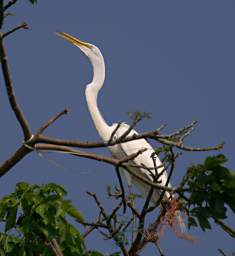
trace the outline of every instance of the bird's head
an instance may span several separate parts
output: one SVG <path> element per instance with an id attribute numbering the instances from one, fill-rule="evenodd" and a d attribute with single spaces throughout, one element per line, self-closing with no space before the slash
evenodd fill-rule
<path id="1" fill-rule="evenodd" d="M 57 32 L 56 34 L 60 37 L 71 43 L 80 49 L 90 60 L 92 64 L 103 61 L 103 57 L 98 47 L 94 45 L 80 40 L 66 33 L 62 32 Z"/>

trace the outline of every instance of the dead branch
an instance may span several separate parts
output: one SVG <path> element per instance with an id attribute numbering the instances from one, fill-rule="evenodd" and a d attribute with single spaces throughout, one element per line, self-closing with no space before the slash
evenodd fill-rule
<path id="1" fill-rule="evenodd" d="M 87 192 L 87 194 L 91 196 L 94 200 L 97 206 L 100 210 L 100 214 L 101 214 L 103 219 L 107 225 L 107 229 L 109 233 L 109 235 L 105 234 L 107 233 L 102 232 L 99 230 L 102 235 L 107 239 L 114 239 L 114 240 L 121 250 L 124 256 L 129 256 L 128 252 L 122 240 L 118 238 L 118 236 L 117 235 L 122 227 L 123 226 L 119 226 L 118 229 L 114 229 L 113 225 L 111 224 L 111 220 L 116 213 L 118 209 L 120 209 L 122 202 L 115 208 L 114 209 L 110 215 L 106 213 L 105 209 L 104 208 L 98 198 L 96 194 L 96 193 Z M 109 217 L 112 216 L 112 218 Z"/>
<path id="2" fill-rule="evenodd" d="M 27 120 L 25 116 L 18 103 L 17 102 L 13 87 L 12 79 L 11 78 L 9 68 L 8 61 L 6 53 L 3 42 L 3 35 L 1 32 L 0 37 L 0 55 L 2 70 L 6 89 L 9 102 L 14 113 L 21 127 L 22 131 L 24 135 L 24 140 L 26 141 L 31 138 L 32 134 Z"/>
<path id="3" fill-rule="evenodd" d="M 83 148 L 95 148 L 112 146 L 120 143 L 141 139 L 151 139 L 161 143 L 162 144 L 166 145 L 173 146 L 182 150 L 187 151 L 209 151 L 222 149 L 224 144 L 222 143 L 215 146 L 209 147 L 190 147 L 185 145 L 180 142 L 175 141 L 170 139 L 169 138 L 170 135 L 160 135 L 158 131 L 158 129 L 156 129 L 156 130 L 144 132 L 123 138 L 121 142 L 117 140 L 112 141 L 108 143 L 109 142 L 96 141 L 98 142 L 86 142 L 71 140 L 65 140 L 57 138 L 49 137 L 44 135 L 40 135 L 38 138 L 38 143 L 44 143 L 58 145 L 74 147 Z"/>
<path id="4" fill-rule="evenodd" d="M 235 238 L 235 230 L 234 230 L 226 224 L 221 220 L 217 219 L 214 220 L 216 224 L 217 224 L 228 234 L 232 237 Z"/>
<path id="5" fill-rule="evenodd" d="M 29 29 L 29 28 L 28 24 L 24 22 L 25 23 L 23 23 L 16 27 L 10 30 L 2 35 L 2 38 L 4 38 L 21 29 Z"/>
<path id="6" fill-rule="evenodd" d="M 5 11 L 15 4 L 18 0 L 11 0 L 4 6 L 3 11 Z"/>
<path id="7" fill-rule="evenodd" d="M 52 124 L 63 115 L 65 115 L 69 113 L 69 111 L 66 107 L 65 109 L 50 119 L 37 130 L 37 135 L 41 134 Z"/>
<path id="8" fill-rule="evenodd" d="M 122 179 L 119 168 L 118 166 L 115 167 L 116 171 L 116 172 L 118 179 L 121 191 L 121 195 L 123 206 L 123 213 L 127 212 L 126 211 L 126 207 L 125 192 L 124 186 L 122 180 Z"/>

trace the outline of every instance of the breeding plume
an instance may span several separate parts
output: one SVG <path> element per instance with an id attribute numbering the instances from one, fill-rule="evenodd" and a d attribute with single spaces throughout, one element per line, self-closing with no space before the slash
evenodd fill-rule
<path id="1" fill-rule="evenodd" d="M 121 125 L 116 123 L 108 125 L 104 119 L 98 107 L 97 100 L 99 92 L 103 86 L 105 78 L 105 65 L 103 55 L 97 46 L 80 40 L 64 32 L 60 32 L 56 34 L 71 43 L 77 47 L 87 56 L 91 63 L 93 68 L 93 77 L 91 82 L 86 85 L 85 95 L 91 117 L 98 132 L 103 141 L 108 142 L 112 136 L 114 141 L 122 136 L 128 129 L 129 125 L 122 123 Z M 159 173 L 163 172 L 160 178 L 161 180 L 161 185 L 165 185 L 167 180 L 167 175 L 162 166 L 160 159 L 156 156 L 153 163 L 153 158 L 151 157 L 154 151 L 150 144 L 144 139 L 135 140 L 115 145 L 109 147 L 110 150 L 115 157 L 119 159 L 137 152 L 142 149 L 146 151 L 139 155 L 132 161 L 130 169 L 136 173 L 143 177 L 153 181 L 153 176 L 156 175 L 155 171 L 157 166 L 157 172 Z M 146 197 L 150 189 L 149 185 L 124 170 L 127 181 L 129 185 L 135 185 L 141 192 Z M 151 201 L 156 203 L 161 193 L 161 191 L 155 189 Z M 132 129 L 128 135 L 131 136 L 138 133 Z M 166 192 L 164 196 L 167 200 L 170 196 L 168 192 Z"/>

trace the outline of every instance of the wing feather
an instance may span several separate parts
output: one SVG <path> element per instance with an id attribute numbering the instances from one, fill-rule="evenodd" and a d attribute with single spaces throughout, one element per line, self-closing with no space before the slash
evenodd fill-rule
<path id="1" fill-rule="evenodd" d="M 135 159 L 131 160 L 130 164 L 135 166 L 128 167 L 137 173 L 153 182 L 153 175 L 156 175 L 154 167 L 154 160 L 157 168 L 158 173 L 162 172 L 164 168 L 160 159 L 156 156 L 154 159 L 151 157 L 154 152 L 153 147 L 144 139 L 135 140 L 123 143 L 110 147 L 110 149 L 116 158 L 122 158 L 129 155 L 136 153 L 142 149 L 147 149 L 142 154 L 138 155 Z M 149 189 L 149 185 L 148 185 L 139 179 L 130 175 L 126 170 L 125 175 L 127 179 L 128 184 L 130 185 L 134 184 L 142 192 L 144 196 L 147 196 Z M 115 139 L 119 138 L 126 132 L 129 127 L 129 125 L 122 123 L 115 133 Z M 167 179 L 167 173 L 164 171 L 160 178 L 160 184 L 165 186 Z M 159 197 L 160 192 L 156 190 L 152 198 L 152 201 L 156 201 Z M 139 134 L 135 130 L 131 130 L 129 136 L 136 134 Z M 165 193 L 166 194 L 169 198 L 169 193 Z M 149 170 L 146 169 L 149 168 Z"/>

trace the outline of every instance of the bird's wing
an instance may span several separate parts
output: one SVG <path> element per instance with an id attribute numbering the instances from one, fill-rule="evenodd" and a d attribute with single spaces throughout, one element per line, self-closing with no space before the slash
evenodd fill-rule
<path id="1" fill-rule="evenodd" d="M 153 181 L 153 175 L 156 175 L 154 167 L 156 165 L 158 173 L 162 172 L 164 168 L 160 159 L 155 155 L 154 159 L 151 157 L 154 152 L 154 150 L 150 144 L 144 139 L 140 139 L 122 143 L 114 146 L 112 146 L 116 148 L 109 148 L 117 158 L 121 158 L 135 153 L 142 149 L 146 149 L 147 150 L 140 154 L 129 163 L 134 166 L 129 167 L 143 177 Z M 148 195 L 147 194 L 149 190 L 149 186 L 138 178 L 131 176 L 128 172 L 127 178 L 128 184 L 132 183 L 138 187 L 144 195 Z M 130 126 L 124 123 L 119 126 L 116 132 L 116 139 L 122 136 L 129 127 Z M 158 184 L 165 185 L 167 180 L 167 175 L 165 171 L 160 178 L 161 182 Z M 135 134 L 138 134 L 135 130 L 131 130 L 128 136 L 131 136 Z M 149 168 L 149 170 L 146 169 Z"/>

